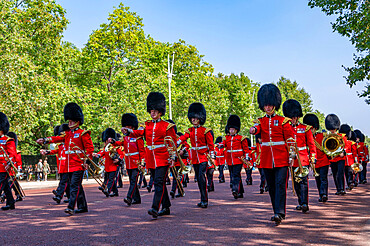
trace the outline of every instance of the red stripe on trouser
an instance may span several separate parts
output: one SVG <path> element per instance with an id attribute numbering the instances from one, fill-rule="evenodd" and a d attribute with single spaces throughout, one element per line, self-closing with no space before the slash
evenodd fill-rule
<path id="1" fill-rule="evenodd" d="M 285 201 L 284 210 L 286 215 L 286 194 L 288 182 L 289 178 L 288 179 L 289 175 L 288 177 L 289 173 L 289 168 L 287 168 L 286 184 L 285 191 Z M 292 182 L 292 186 L 294 186 L 294 181 Z M 294 176 L 293 178 L 292 176 L 292 180 L 294 180 Z M 293 188 L 294 190 L 294 187 Z"/>
<path id="2" fill-rule="evenodd" d="M 113 180 L 112 185 L 109 190 L 109 194 L 110 193 L 113 187 L 115 182 L 116 182 L 115 179 L 116 181 L 117 172 L 118 168 L 115 172 L 115 174 Z M 108 179 L 109 181 L 109 178 Z"/>
<path id="3" fill-rule="evenodd" d="M 158 209 L 160 208 L 164 193 L 164 190 L 166 186 L 166 180 L 168 172 L 168 168 L 167 170 L 163 180 L 163 186 L 161 198 L 159 202 Z"/>
<path id="4" fill-rule="evenodd" d="M 307 206 L 309 202 L 309 180 L 307 175 Z"/>
<path id="5" fill-rule="evenodd" d="M 133 191 L 132 189 L 132 193 L 130 197 L 132 199 L 134 192 L 137 186 L 137 181 L 139 173 L 140 172 L 138 172 L 135 179 L 135 185 Z"/>
<path id="6" fill-rule="evenodd" d="M 80 180 L 81 184 L 78 185 L 78 189 L 75 200 L 73 208 L 73 210 L 76 205 L 77 199 L 78 201 L 78 196 L 80 189 L 80 185 L 82 185 L 82 181 L 83 175 L 81 175 L 81 179 Z"/>

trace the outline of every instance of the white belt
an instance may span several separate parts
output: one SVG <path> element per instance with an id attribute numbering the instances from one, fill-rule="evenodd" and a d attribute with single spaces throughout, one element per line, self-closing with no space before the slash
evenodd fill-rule
<path id="1" fill-rule="evenodd" d="M 135 152 L 133 153 L 125 153 L 125 156 L 129 156 L 138 155 L 139 153 L 140 152 Z"/>
<path id="2" fill-rule="evenodd" d="M 83 153 L 79 150 L 74 151 L 69 150 L 65 151 L 65 154 L 76 154 Z"/>
<path id="3" fill-rule="evenodd" d="M 150 150 L 153 150 L 158 148 L 165 147 L 165 144 L 160 144 L 162 145 L 156 145 L 148 146 L 146 147 Z"/>
<path id="4" fill-rule="evenodd" d="M 190 149 L 194 150 L 198 150 L 208 148 L 207 146 L 202 146 L 200 147 L 193 147 Z"/>
<path id="5" fill-rule="evenodd" d="M 272 146 L 281 145 L 285 145 L 285 142 L 284 141 L 280 141 L 278 142 L 264 142 L 260 145 L 265 146 Z"/>
<path id="6" fill-rule="evenodd" d="M 225 156 L 215 156 L 218 158 L 223 158 Z"/>
<path id="7" fill-rule="evenodd" d="M 243 151 L 244 150 L 241 149 L 237 150 L 227 150 L 228 153 L 231 153 Z"/>
<path id="8" fill-rule="evenodd" d="M 307 149 L 307 146 L 303 146 L 305 147 L 298 147 L 298 149 L 299 151 Z"/>
<path id="9" fill-rule="evenodd" d="M 346 153 L 346 155 L 352 155 L 354 153 Z"/>

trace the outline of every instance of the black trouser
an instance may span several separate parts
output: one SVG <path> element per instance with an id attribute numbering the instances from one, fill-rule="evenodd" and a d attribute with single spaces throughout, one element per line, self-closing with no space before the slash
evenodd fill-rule
<path id="1" fill-rule="evenodd" d="M 363 170 L 361 171 L 359 175 L 360 181 L 360 183 L 364 181 L 366 181 L 367 164 L 367 163 L 366 161 L 362 161 Z"/>
<path id="2" fill-rule="evenodd" d="M 6 205 L 10 205 L 10 206 L 14 205 L 15 201 L 10 188 L 9 183 L 9 176 L 7 172 L 1 172 L 0 175 L 0 194 L 4 191 L 6 198 Z"/>
<path id="3" fill-rule="evenodd" d="M 172 168 L 170 168 L 170 172 L 171 172 L 173 178 L 172 182 L 172 186 L 171 191 L 176 192 L 177 186 L 177 182 Z M 174 167 L 176 171 L 178 176 L 179 176 L 178 171 L 181 168 L 178 166 L 176 166 Z M 182 176 L 180 176 L 179 179 L 180 182 L 182 182 Z"/>
<path id="4" fill-rule="evenodd" d="M 266 185 L 266 178 L 264 173 L 264 169 L 260 168 L 258 168 L 260 175 L 260 188 L 264 189 Z"/>
<path id="5" fill-rule="evenodd" d="M 153 199 L 152 208 L 158 211 L 162 203 L 162 208 L 168 208 L 172 205 L 171 204 L 166 186 L 166 179 L 168 175 L 168 166 L 164 166 L 160 167 L 155 168 L 155 174 L 154 183 L 155 191 Z"/>
<path id="6" fill-rule="evenodd" d="M 117 187 L 122 187 L 123 185 L 121 172 L 122 168 L 122 166 L 118 166 L 117 175 Z"/>
<path id="7" fill-rule="evenodd" d="M 129 178 L 130 185 L 128 190 L 127 197 L 128 198 L 129 198 L 133 201 L 141 202 L 141 199 L 139 191 L 138 182 L 139 172 L 138 168 L 134 168 L 136 169 L 127 169 L 127 171 Z"/>
<path id="8" fill-rule="evenodd" d="M 56 191 L 59 198 L 62 198 L 64 193 L 66 193 L 66 194 L 69 199 L 70 195 L 70 185 L 69 174 L 67 173 L 60 173 L 60 177 L 59 184 Z"/>
<path id="9" fill-rule="evenodd" d="M 316 168 L 316 170 L 319 175 L 320 176 L 315 177 L 317 188 L 319 192 L 319 196 L 321 197 L 324 195 L 328 196 L 328 175 L 329 165 L 318 168 Z"/>
<path id="10" fill-rule="evenodd" d="M 294 180 L 294 188 L 297 195 L 298 200 L 298 204 L 301 205 L 305 204 L 308 205 L 308 194 L 309 190 L 308 183 L 308 175 L 300 179 L 302 180 L 299 183 L 295 181 L 295 177 Z"/>
<path id="11" fill-rule="evenodd" d="M 224 169 L 225 165 L 221 165 L 217 167 L 219 167 L 219 174 L 218 179 L 221 181 L 225 181 L 224 173 Z"/>
<path id="12" fill-rule="evenodd" d="M 108 193 L 114 192 L 112 193 L 116 194 L 118 193 L 117 184 L 117 176 L 118 168 L 117 166 L 116 171 L 108 172 L 107 173 L 107 181 L 108 179 L 107 187 Z"/>
<path id="13" fill-rule="evenodd" d="M 345 176 L 347 184 L 348 188 L 349 187 L 354 184 L 354 175 L 351 167 L 349 166 L 345 166 Z"/>
<path id="14" fill-rule="evenodd" d="M 274 214 L 279 214 L 283 216 L 284 218 L 286 211 L 286 190 L 288 178 L 288 167 L 276 167 L 271 169 L 265 168 L 263 169 L 266 177 L 267 184 L 269 188 L 269 193 L 274 212 Z"/>
<path id="15" fill-rule="evenodd" d="M 144 174 L 142 173 L 139 174 L 140 178 L 139 183 L 139 187 L 141 187 L 142 182 L 144 186 L 147 186 L 148 185 Z"/>
<path id="16" fill-rule="evenodd" d="M 16 196 L 21 196 L 20 192 L 19 194 L 20 190 L 20 187 L 18 181 L 15 179 L 14 181 L 10 181 L 9 184 L 10 188 L 13 189 Z"/>
<path id="17" fill-rule="evenodd" d="M 232 178 L 233 168 L 235 166 L 232 165 L 228 165 L 228 167 L 230 178 L 230 184 L 232 189 L 232 182 L 233 176 Z"/>
<path id="18" fill-rule="evenodd" d="M 339 160 L 341 161 L 333 162 L 330 164 L 333 175 L 334 183 L 335 181 L 336 188 L 338 192 L 343 191 L 344 191 L 344 176 L 345 160 Z"/>
<path id="19" fill-rule="evenodd" d="M 244 193 L 244 189 L 241 177 L 241 172 L 243 165 L 243 164 L 232 165 L 232 192 L 237 192 L 238 194 L 242 194 Z"/>
<path id="20" fill-rule="evenodd" d="M 207 187 L 210 191 L 214 191 L 214 184 L 213 180 L 214 168 L 208 168 L 206 172 L 207 180 Z"/>
<path id="21" fill-rule="evenodd" d="M 357 186 L 359 182 L 359 177 L 360 173 L 356 173 L 354 176 L 354 182 L 355 186 Z"/>
<path id="22" fill-rule="evenodd" d="M 246 176 L 246 183 L 252 185 L 252 168 L 245 168 L 247 178 Z"/>
<path id="23" fill-rule="evenodd" d="M 77 202 L 77 208 L 80 209 L 87 210 L 87 203 L 84 191 L 82 184 L 82 182 L 84 171 L 74 171 L 76 172 L 72 172 L 68 173 L 70 182 L 70 195 L 68 208 L 73 210 L 75 207 Z"/>
<path id="24" fill-rule="evenodd" d="M 151 188 L 153 187 L 155 176 L 155 170 L 157 169 L 150 169 L 152 168 L 149 169 L 150 173 L 150 178 L 148 186 Z"/>
<path id="25" fill-rule="evenodd" d="M 198 187 L 200 191 L 201 197 L 201 202 L 209 203 L 208 202 L 207 186 L 206 171 L 206 167 L 207 169 L 208 162 L 201 162 L 203 163 L 193 165 L 195 173 L 195 177 L 197 178 Z"/>

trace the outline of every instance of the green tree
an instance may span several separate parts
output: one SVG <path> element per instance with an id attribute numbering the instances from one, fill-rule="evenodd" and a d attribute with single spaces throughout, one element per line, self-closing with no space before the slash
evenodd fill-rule
<path id="1" fill-rule="evenodd" d="M 359 82 L 370 80 L 370 0 L 309 0 L 308 5 L 312 8 L 317 7 L 321 9 L 325 14 L 330 16 L 333 15 L 338 17 L 332 25 L 333 30 L 337 32 L 341 35 L 349 38 L 354 47 L 356 48 L 357 54 L 354 54 L 354 67 L 344 67 L 348 74 L 346 78 L 347 84 L 351 87 L 355 85 Z M 365 90 L 358 94 L 361 97 L 365 97 L 368 104 L 370 104 L 370 87 L 369 83 L 366 83 Z"/>

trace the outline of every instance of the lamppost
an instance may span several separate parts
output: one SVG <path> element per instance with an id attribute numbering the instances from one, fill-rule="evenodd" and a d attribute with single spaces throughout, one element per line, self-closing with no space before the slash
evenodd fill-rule
<path id="1" fill-rule="evenodd" d="M 168 71 L 167 73 L 169 93 L 169 118 L 172 119 L 172 104 L 171 89 L 171 85 L 172 77 L 175 76 L 173 73 L 174 60 L 174 56 L 175 52 L 173 52 L 172 57 L 172 63 L 170 67 L 170 54 L 168 54 Z"/>

